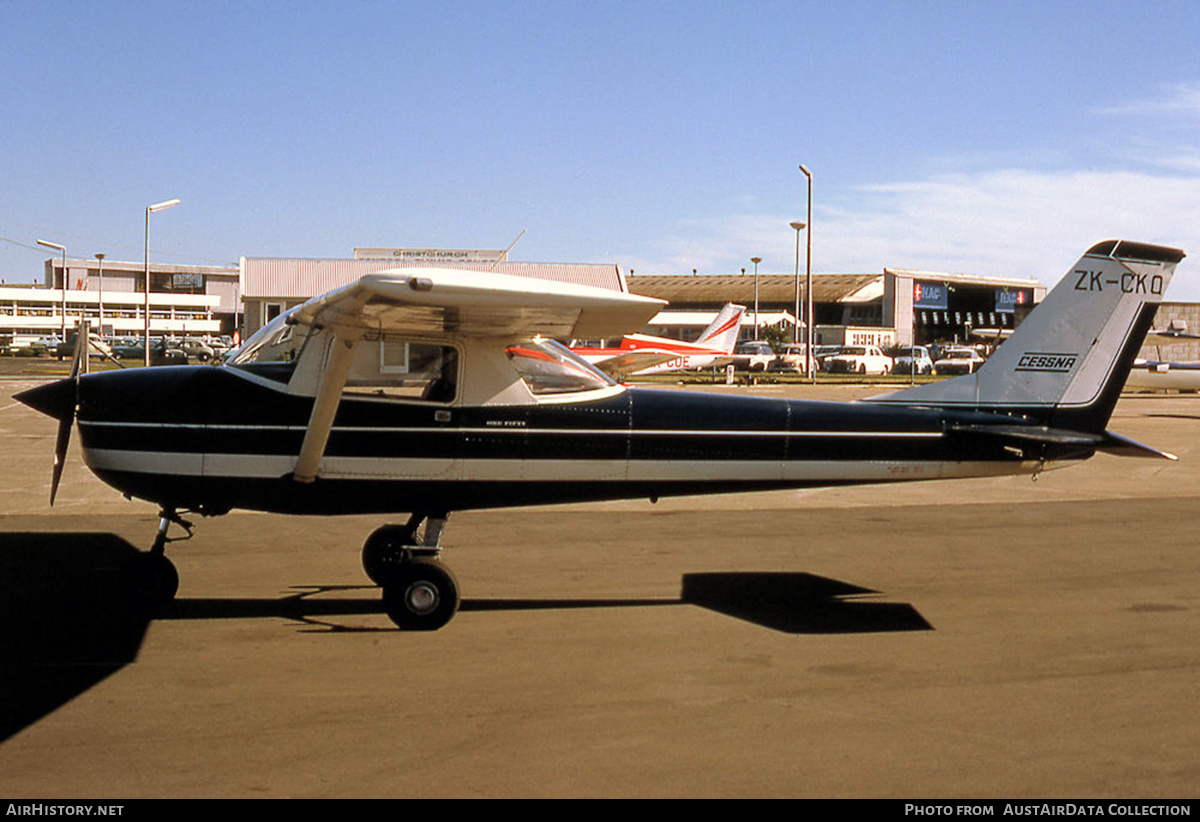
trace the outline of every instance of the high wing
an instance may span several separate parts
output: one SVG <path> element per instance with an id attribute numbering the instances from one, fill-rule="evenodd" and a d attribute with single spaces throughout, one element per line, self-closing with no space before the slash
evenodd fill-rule
<path id="1" fill-rule="evenodd" d="M 334 340 L 319 381 L 315 400 L 292 479 L 307 483 L 315 479 L 359 339 L 366 335 L 393 331 L 430 336 L 496 338 L 515 341 L 534 337 L 611 336 L 626 334 L 644 326 L 663 307 L 664 301 L 605 289 L 491 273 L 427 268 L 413 268 L 380 272 L 304 303 L 292 312 L 291 322 L 333 330 Z"/>
<path id="2" fill-rule="evenodd" d="M 428 268 L 408 268 L 371 274 L 354 283 L 306 302 L 292 312 L 294 321 L 307 325 L 333 328 L 340 336 L 394 330 L 433 336 L 446 335 L 492 338 L 527 339 L 537 335 L 554 338 L 618 336 L 639 330 L 665 305 L 664 301 L 606 289 L 494 273 Z"/>

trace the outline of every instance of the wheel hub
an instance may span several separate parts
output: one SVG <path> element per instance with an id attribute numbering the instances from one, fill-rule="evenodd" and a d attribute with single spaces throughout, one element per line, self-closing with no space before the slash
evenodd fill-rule
<path id="1" fill-rule="evenodd" d="M 413 614 L 425 615 L 433 612 L 439 604 L 440 596 L 436 586 L 426 581 L 419 581 L 409 586 L 405 593 L 405 604 Z"/>

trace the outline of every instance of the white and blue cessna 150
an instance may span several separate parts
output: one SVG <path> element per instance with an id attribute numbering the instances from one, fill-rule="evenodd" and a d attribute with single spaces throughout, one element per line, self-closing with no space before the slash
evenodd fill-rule
<path id="1" fill-rule="evenodd" d="M 552 339 L 619 336 L 640 329 L 662 306 L 658 300 L 617 292 L 478 272 L 410 268 L 377 274 L 308 301 L 263 327 L 221 366 L 167 367 L 80 375 L 23 392 L 17 399 L 61 421 L 52 499 L 72 423 L 77 419 L 86 463 L 104 481 L 123 493 L 161 505 L 160 529 L 151 549 L 132 562 L 131 576 L 169 602 L 179 579 L 164 550 L 172 522 L 191 530 L 180 513 L 221 514 L 237 508 L 292 514 L 410 514 L 406 524 L 384 525 L 365 540 L 364 570 L 382 589 L 386 612 L 403 629 L 437 629 L 452 617 L 460 603 L 457 582 L 439 559 L 442 528 L 452 511 L 566 502 L 1029 473 L 1105 452 L 1173 458 L 1105 430 L 1110 414 L 1182 251 L 1145 244 L 1111 241 L 1096 244 L 977 373 L 850 404 L 628 388 L 611 380 Z"/>

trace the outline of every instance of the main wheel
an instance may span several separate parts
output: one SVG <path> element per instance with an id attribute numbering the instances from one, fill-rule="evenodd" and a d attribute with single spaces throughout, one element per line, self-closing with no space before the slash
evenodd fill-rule
<path id="1" fill-rule="evenodd" d="M 440 561 L 428 559 L 416 559 L 405 563 L 390 572 L 390 578 L 385 584 L 383 590 L 383 603 L 388 616 L 402 630 L 433 631 L 447 624 L 457 611 L 460 599 L 456 580 L 449 570 Z"/>
<path id="2" fill-rule="evenodd" d="M 407 528 L 397 525 L 385 525 L 372 532 L 364 544 L 362 555 L 362 562 L 365 573 L 372 581 L 381 586 L 387 585 L 392 575 L 405 561 L 405 549 L 412 541 L 412 537 Z"/>

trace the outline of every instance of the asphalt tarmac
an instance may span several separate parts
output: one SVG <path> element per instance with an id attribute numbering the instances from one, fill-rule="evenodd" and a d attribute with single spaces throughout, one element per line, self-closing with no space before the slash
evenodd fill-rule
<path id="1" fill-rule="evenodd" d="M 148 547 L 157 523 L 153 506 L 125 500 L 88 474 L 73 443 L 55 509 L 46 507 L 55 424 L 10 399 L 35 378 L 19 374 L 0 380 L 0 429 L 6 468 L 0 476 L 0 677 L 0 795 L 7 798 L 270 797 L 629 797 L 1190 798 L 1200 784 L 1200 596 L 1196 525 L 1200 508 L 1200 395 L 1126 396 L 1109 427 L 1181 457 L 1179 462 L 1105 456 L 1037 478 L 1007 478 L 454 514 L 442 544 L 465 593 L 461 612 L 439 633 L 415 634 L 394 630 L 360 567 L 359 550 L 377 517 L 311 518 L 242 513 L 198 521 L 195 538 L 168 547 L 182 577 L 178 600 L 168 615 L 148 621 L 121 607 L 114 568 L 129 551 Z M 800 388 L 791 395 L 852 399 L 870 388 Z"/>

